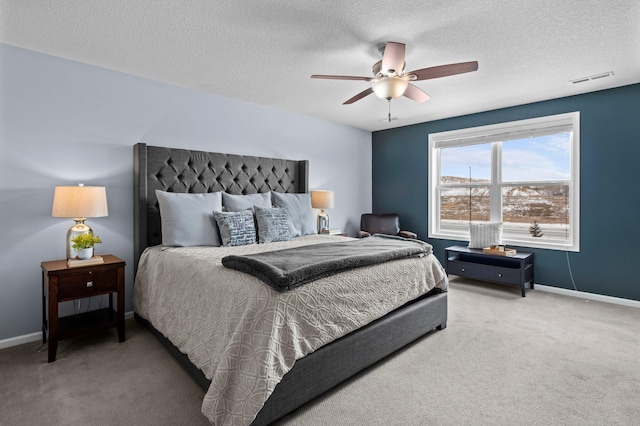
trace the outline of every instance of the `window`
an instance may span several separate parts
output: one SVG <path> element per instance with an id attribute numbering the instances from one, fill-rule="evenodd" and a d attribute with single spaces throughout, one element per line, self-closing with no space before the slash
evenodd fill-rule
<path id="1" fill-rule="evenodd" d="M 468 225 L 470 221 L 503 222 L 503 240 L 505 244 L 520 246 L 579 251 L 579 112 L 439 133 L 429 134 L 429 237 L 459 240 L 469 240 Z"/>

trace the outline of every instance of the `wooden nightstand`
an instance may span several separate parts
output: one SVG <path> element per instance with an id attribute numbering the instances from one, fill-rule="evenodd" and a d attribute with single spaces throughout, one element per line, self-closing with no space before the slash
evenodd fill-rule
<path id="1" fill-rule="evenodd" d="M 66 260 L 41 262 L 43 291 L 42 295 L 43 327 L 43 343 L 48 342 L 48 362 L 55 362 L 58 341 L 63 339 L 82 335 L 95 330 L 113 327 L 117 327 L 119 342 L 123 342 L 125 338 L 124 315 L 124 273 L 125 261 L 113 255 L 101 255 L 105 263 L 76 267 L 68 267 Z M 109 307 L 97 310 L 70 316 L 58 318 L 58 303 L 103 294 L 109 294 Z M 113 308 L 113 292 L 117 292 L 117 313 Z"/>

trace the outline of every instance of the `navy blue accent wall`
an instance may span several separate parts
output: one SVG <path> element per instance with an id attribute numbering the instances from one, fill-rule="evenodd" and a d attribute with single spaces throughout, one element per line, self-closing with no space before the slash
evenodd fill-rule
<path id="1" fill-rule="evenodd" d="M 432 133 L 576 111 L 580 111 L 580 162 L 581 166 L 580 207 L 580 252 L 569 252 L 539 249 L 525 249 L 535 253 L 535 283 L 573 290 L 569 268 L 570 263 L 577 290 L 640 301 L 640 167 L 640 84 L 617 88 L 453 118 L 424 123 L 372 133 L 373 211 L 378 213 L 395 212 L 400 213 L 402 227 L 418 233 L 420 239 L 426 239 L 428 234 L 427 208 L 428 204 L 427 172 L 428 156 L 428 134 Z M 431 243 L 438 258 L 444 262 L 444 248 L 450 245 L 467 242 L 432 239 Z"/>

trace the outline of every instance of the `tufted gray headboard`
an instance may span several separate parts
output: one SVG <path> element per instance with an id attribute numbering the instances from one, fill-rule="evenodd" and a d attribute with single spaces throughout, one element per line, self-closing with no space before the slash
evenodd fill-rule
<path id="1" fill-rule="evenodd" d="M 134 271 L 137 270 L 138 259 L 146 247 L 160 244 L 162 240 L 160 215 L 154 190 L 160 190 L 172 192 L 199 193 L 222 191 L 233 194 L 248 194 L 273 191 L 295 193 L 303 193 L 308 191 L 308 160 L 299 161 L 198 151 L 150 146 L 143 143 L 139 143 L 134 146 Z"/>

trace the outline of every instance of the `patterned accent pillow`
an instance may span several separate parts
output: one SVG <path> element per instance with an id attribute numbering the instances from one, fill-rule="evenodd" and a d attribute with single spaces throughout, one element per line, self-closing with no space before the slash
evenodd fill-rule
<path id="1" fill-rule="evenodd" d="M 470 235 L 469 248 L 474 248 L 478 249 L 490 247 L 492 245 L 498 245 L 502 244 L 503 222 L 496 222 L 494 223 L 488 222 L 486 223 L 470 223 L 469 226 Z"/>
<path id="2" fill-rule="evenodd" d="M 258 238 L 258 243 L 266 243 L 290 240 L 289 222 L 287 213 L 284 208 L 263 208 L 256 206 L 254 206 L 255 215 L 257 224 Z"/>
<path id="3" fill-rule="evenodd" d="M 256 235 L 252 210 L 245 210 L 238 212 L 220 212 L 214 211 L 213 215 L 218 225 L 223 246 L 237 246 L 253 244 L 256 242 Z"/>

